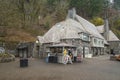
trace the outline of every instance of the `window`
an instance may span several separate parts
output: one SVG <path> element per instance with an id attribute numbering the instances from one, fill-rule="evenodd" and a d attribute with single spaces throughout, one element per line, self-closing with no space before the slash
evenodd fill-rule
<path id="1" fill-rule="evenodd" d="M 89 34 L 83 33 L 83 40 L 88 41 L 89 41 Z"/>
<path id="2" fill-rule="evenodd" d="M 94 43 L 97 44 L 97 39 L 94 39 Z"/>
<path id="3" fill-rule="evenodd" d="M 104 46 L 104 41 L 101 39 L 97 38 L 93 38 L 93 42 L 95 46 L 99 46 L 100 47 Z"/>
<path id="4" fill-rule="evenodd" d="M 99 41 L 99 45 L 101 45 L 101 41 Z"/>
<path id="5" fill-rule="evenodd" d="M 103 40 L 102 43 L 101 41 L 102 45 L 104 44 Z"/>

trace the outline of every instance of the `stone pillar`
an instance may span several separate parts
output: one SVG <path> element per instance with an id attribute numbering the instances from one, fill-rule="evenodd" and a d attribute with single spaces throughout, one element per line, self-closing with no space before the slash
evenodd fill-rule
<path id="1" fill-rule="evenodd" d="M 105 19 L 104 24 L 105 22 L 104 29 L 104 37 L 108 42 L 109 38 L 109 26 L 108 19 Z"/>

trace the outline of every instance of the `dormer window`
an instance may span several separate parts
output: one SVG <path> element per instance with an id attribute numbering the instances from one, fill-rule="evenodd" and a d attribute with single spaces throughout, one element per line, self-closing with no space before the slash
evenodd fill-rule
<path id="1" fill-rule="evenodd" d="M 86 41 L 90 41 L 90 37 L 89 34 L 85 33 L 83 33 L 83 37 L 82 40 Z"/>
<path id="2" fill-rule="evenodd" d="M 78 33 L 80 37 L 80 39 L 82 39 L 84 41 L 90 41 L 90 35 L 87 33 L 81 32 L 79 33 Z"/>

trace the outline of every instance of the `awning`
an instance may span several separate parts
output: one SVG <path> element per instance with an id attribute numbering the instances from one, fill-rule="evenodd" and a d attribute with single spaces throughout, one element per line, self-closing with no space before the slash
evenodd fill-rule
<path id="1" fill-rule="evenodd" d="M 61 43 L 57 44 L 49 46 L 50 47 L 72 47 L 74 48 L 77 47 L 71 44 L 64 43 Z"/>

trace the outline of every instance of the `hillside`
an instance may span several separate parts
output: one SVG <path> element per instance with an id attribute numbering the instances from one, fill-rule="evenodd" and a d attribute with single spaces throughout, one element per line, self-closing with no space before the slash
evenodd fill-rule
<path id="1" fill-rule="evenodd" d="M 75 1 L 77 0 L 0 0 L 0 41 L 11 42 L 31 42 L 36 40 L 36 36 L 41 35 L 42 35 L 56 23 L 61 21 L 65 19 L 67 14 L 68 9 L 75 7 L 77 11 L 77 15 L 78 14 L 86 19 L 90 21 L 92 19 L 97 16 L 103 18 L 104 18 L 104 10 L 108 9 L 108 15 L 110 23 L 110 27 L 113 31 L 119 38 L 120 40 L 120 12 L 113 7 L 112 8 L 109 4 L 105 9 L 104 4 L 103 6 L 105 0 L 79 0 Z M 85 5 L 86 1 L 90 4 L 86 4 Z"/>

